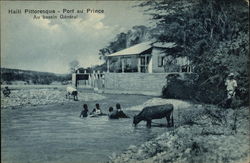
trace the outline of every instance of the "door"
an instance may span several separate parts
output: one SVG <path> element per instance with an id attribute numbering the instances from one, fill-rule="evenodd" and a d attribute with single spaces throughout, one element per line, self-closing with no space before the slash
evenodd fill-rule
<path id="1" fill-rule="evenodd" d="M 149 71 L 149 62 L 150 64 L 151 56 L 149 55 L 144 55 L 140 57 L 141 63 L 141 72 L 146 73 L 150 72 Z"/>

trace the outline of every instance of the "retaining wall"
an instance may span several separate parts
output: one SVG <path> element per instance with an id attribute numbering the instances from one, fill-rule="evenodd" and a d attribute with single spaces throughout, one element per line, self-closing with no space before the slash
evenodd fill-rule
<path id="1" fill-rule="evenodd" d="M 107 93 L 117 93 L 134 94 L 138 94 L 151 95 L 160 96 L 162 93 L 162 89 L 163 87 L 166 83 L 166 76 L 170 73 L 106 73 L 105 76 L 105 87 L 104 92 Z"/>

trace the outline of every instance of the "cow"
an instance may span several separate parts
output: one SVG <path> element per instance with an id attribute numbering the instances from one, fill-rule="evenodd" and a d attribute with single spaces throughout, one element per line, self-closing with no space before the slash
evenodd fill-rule
<path id="1" fill-rule="evenodd" d="M 143 109 L 138 115 L 134 116 L 133 123 L 135 127 L 140 121 L 146 121 L 147 123 L 147 127 L 149 128 L 151 127 L 151 123 L 153 119 L 160 119 L 166 117 L 168 125 L 168 127 L 173 126 L 174 124 L 173 116 L 173 112 L 174 108 L 172 104 L 166 104 L 164 105 L 148 106 L 144 108 Z M 170 123 L 170 118 L 171 120 L 171 126 Z"/>
<path id="2" fill-rule="evenodd" d="M 70 86 L 68 87 L 67 87 L 66 91 L 67 91 L 66 95 L 66 99 L 69 98 L 70 100 L 70 96 L 73 96 L 74 97 L 74 101 L 78 100 L 78 95 L 77 97 L 78 93 L 77 89 L 71 86 Z"/>

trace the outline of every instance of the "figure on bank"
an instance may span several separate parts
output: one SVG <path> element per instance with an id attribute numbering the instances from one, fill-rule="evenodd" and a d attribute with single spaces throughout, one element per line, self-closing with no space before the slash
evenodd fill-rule
<path id="1" fill-rule="evenodd" d="M 235 77 L 233 73 L 230 73 L 228 76 L 228 77 L 225 82 L 227 94 L 226 104 L 226 108 L 232 107 L 231 106 L 232 102 L 235 97 L 236 92 L 235 92 L 237 87 L 237 83 L 235 79 L 234 79 Z"/>

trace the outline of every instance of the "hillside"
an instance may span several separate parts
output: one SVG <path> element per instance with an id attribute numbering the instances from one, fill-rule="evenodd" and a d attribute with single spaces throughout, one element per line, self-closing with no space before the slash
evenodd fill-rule
<path id="1" fill-rule="evenodd" d="M 1 69 L 1 84 L 10 84 L 15 81 L 22 81 L 27 84 L 50 84 L 54 81 L 63 82 L 71 79 L 71 75 L 69 74 L 58 74 L 47 72 L 43 72 L 27 70 L 16 69 L 2 68 Z"/>

